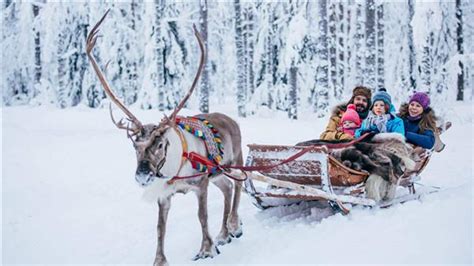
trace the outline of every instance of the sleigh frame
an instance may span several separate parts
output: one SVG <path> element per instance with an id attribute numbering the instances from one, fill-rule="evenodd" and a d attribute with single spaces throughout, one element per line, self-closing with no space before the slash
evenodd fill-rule
<path id="1" fill-rule="evenodd" d="M 422 186 L 415 190 L 415 182 L 420 179 L 420 174 L 429 162 L 432 152 L 427 150 L 427 156 L 418 162 L 415 169 L 402 175 L 399 184 L 402 189 L 398 189 L 396 198 L 388 202 L 377 202 L 365 197 L 365 182 L 368 177 L 369 173 L 348 168 L 330 155 L 330 149 L 322 144 L 312 146 L 304 155 L 292 161 L 276 167 L 260 171 L 250 172 L 244 186 L 247 193 L 252 199 L 254 205 L 261 209 L 297 203 L 303 201 L 323 201 L 340 210 L 344 213 L 349 213 L 351 205 L 359 205 L 373 207 L 387 207 L 394 204 L 417 199 L 426 194 L 436 192 L 438 188 Z M 246 166 L 266 166 L 279 163 L 294 154 L 309 148 L 305 146 L 263 145 L 249 144 L 249 153 L 246 160 Z"/>

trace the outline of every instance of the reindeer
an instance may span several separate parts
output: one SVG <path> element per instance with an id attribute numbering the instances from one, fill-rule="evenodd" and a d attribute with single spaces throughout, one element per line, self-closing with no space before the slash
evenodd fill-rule
<path id="1" fill-rule="evenodd" d="M 219 252 L 215 244 L 222 245 L 229 243 L 233 237 L 240 237 L 242 233 L 241 223 L 238 213 L 242 184 L 241 180 L 235 179 L 234 183 L 226 177 L 236 173 L 230 171 L 224 172 L 227 176 L 221 174 L 217 176 L 200 175 L 183 156 L 183 152 L 187 150 L 203 155 L 207 154 L 205 144 L 200 140 L 176 126 L 175 121 L 178 113 L 193 92 L 203 68 L 204 64 L 205 52 L 202 39 L 194 25 L 194 31 L 201 51 L 200 64 L 191 87 L 169 117 L 165 117 L 157 124 L 142 124 L 125 106 L 112 91 L 103 73 L 99 67 L 92 53 L 98 37 L 98 29 L 109 12 L 108 10 L 91 31 L 87 38 L 87 55 L 109 99 L 127 115 L 128 124 L 121 119 L 117 123 L 114 118 L 110 104 L 110 114 L 112 122 L 120 129 L 126 130 L 128 138 L 132 141 L 137 157 L 137 164 L 135 179 L 141 186 L 146 187 L 148 193 L 153 194 L 158 203 L 159 211 L 157 229 L 157 247 L 154 265 L 167 265 L 167 260 L 163 252 L 166 224 L 172 196 L 177 193 L 195 192 L 198 200 L 198 215 L 202 231 L 202 242 L 199 252 L 195 255 L 194 260 L 217 256 Z M 200 114 L 219 130 L 224 148 L 224 157 L 221 164 L 242 165 L 243 161 L 241 146 L 241 133 L 238 125 L 232 118 L 220 113 L 212 113 L 208 114 Z M 209 182 L 215 184 L 222 192 L 224 196 L 224 211 L 222 224 L 220 232 L 215 242 L 211 238 L 208 228 L 207 195 Z M 179 176 L 195 176 L 191 178 L 181 179 L 171 182 L 172 177 Z"/>

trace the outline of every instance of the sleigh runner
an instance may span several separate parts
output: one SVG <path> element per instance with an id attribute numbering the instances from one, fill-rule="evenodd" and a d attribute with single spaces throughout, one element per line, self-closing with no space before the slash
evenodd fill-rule
<path id="1" fill-rule="evenodd" d="M 368 172 L 351 169 L 343 164 L 331 155 L 332 146 L 341 147 L 333 144 L 319 144 L 308 146 L 265 145 L 251 144 L 249 148 L 249 153 L 246 160 L 246 167 L 262 168 L 262 170 L 248 173 L 248 178 L 245 182 L 245 190 L 252 198 L 254 205 L 262 209 L 278 206 L 287 205 L 303 201 L 324 201 L 337 206 L 345 213 L 349 212 L 348 205 L 360 205 L 374 207 L 387 207 L 395 204 L 417 199 L 426 194 L 436 192 L 438 188 L 419 185 L 415 190 L 416 181 L 420 180 L 420 175 L 430 161 L 432 151 L 426 151 L 426 156 L 416 163 L 415 169 L 405 171 L 399 180 L 398 185 L 407 189 L 398 189 L 396 197 L 389 201 L 377 202 L 365 196 L 365 182 L 369 176 Z M 288 158 L 300 154 L 295 160 L 288 160 Z M 450 123 L 443 129 L 445 130 L 450 127 Z M 272 165 L 277 167 L 267 167 Z"/>

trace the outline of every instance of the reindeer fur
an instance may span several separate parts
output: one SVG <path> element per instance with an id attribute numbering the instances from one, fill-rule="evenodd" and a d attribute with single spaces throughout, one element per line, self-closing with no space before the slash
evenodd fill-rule
<path id="1" fill-rule="evenodd" d="M 378 201 L 383 200 L 388 200 L 394 197 L 397 184 L 399 177 L 407 170 L 413 170 L 415 167 L 415 161 L 411 158 L 412 152 L 412 148 L 405 141 L 404 137 L 397 133 L 381 133 L 374 136 L 370 142 L 360 142 L 346 148 L 332 151 L 331 155 L 342 162 L 343 164 L 356 170 L 368 171 L 370 175 L 366 183 L 366 196 Z"/>
<path id="2" fill-rule="evenodd" d="M 167 214 L 171 205 L 170 200 L 175 193 L 185 193 L 192 191 L 196 194 L 198 201 L 198 215 L 202 231 L 202 241 L 200 250 L 193 260 L 212 257 L 220 253 L 209 234 L 207 206 L 208 184 L 212 183 L 220 189 L 224 196 L 224 210 L 221 230 L 215 241 L 217 245 L 223 245 L 231 242 L 231 237 L 238 237 L 242 236 L 241 222 L 238 215 L 238 209 L 241 195 L 242 181 L 231 182 L 226 176 L 222 175 L 210 177 L 206 175 L 194 178 L 178 180 L 171 184 L 166 183 L 170 178 L 178 174 L 182 151 L 182 145 L 178 135 L 172 128 L 167 128 L 160 141 L 168 143 L 166 159 L 160 171 L 162 178 L 156 178 L 150 185 L 145 187 L 144 200 L 158 202 L 159 207 L 158 232 L 158 245 L 156 254 L 155 265 L 164 265 L 167 261 L 163 251 L 164 236 L 166 231 Z M 242 165 L 243 161 L 241 146 L 241 136 L 240 129 L 236 122 L 226 115 L 218 113 L 211 113 L 203 116 L 219 130 L 224 148 L 224 156 L 221 164 Z M 188 152 L 193 151 L 203 155 L 207 153 L 204 142 L 187 132 L 182 131 L 188 145 Z M 185 176 L 198 173 L 191 165 L 187 160 L 178 175 Z M 231 175 L 239 176 L 239 173 L 235 172 Z"/>

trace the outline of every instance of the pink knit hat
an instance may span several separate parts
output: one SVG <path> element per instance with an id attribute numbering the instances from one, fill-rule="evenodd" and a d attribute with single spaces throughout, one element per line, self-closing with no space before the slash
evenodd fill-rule
<path id="1" fill-rule="evenodd" d="M 353 104 L 349 104 L 347 107 L 347 108 L 341 119 L 341 123 L 343 123 L 345 121 L 351 121 L 355 123 L 356 123 L 357 126 L 359 126 L 361 122 L 358 114 L 356 110 L 356 106 Z"/>

